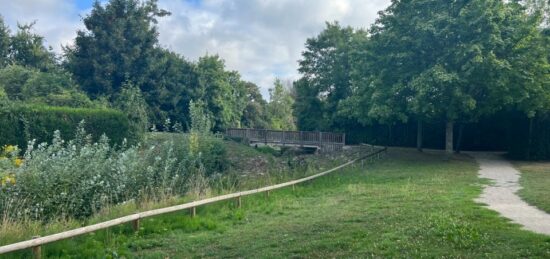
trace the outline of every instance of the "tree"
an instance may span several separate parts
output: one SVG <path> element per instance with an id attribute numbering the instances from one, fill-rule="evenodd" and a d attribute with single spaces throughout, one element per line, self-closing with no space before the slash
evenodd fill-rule
<path id="1" fill-rule="evenodd" d="M 0 18 L 0 68 L 2 68 L 8 65 L 9 63 L 9 56 L 10 36 L 10 31 L 9 29 L 5 24 L 3 19 L 1 15 Z"/>
<path id="2" fill-rule="evenodd" d="M 132 136 L 131 135 L 131 139 L 142 139 L 143 135 L 148 129 L 149 124 L 148 119 L 148 107 L 145 101 L 139 88 L 128 81 L 124 84 L 120 93 L 117 97 L 117 99 L 115 103 L 117 108 L 125 113 L 128 117 L 129 121 L 134 129 L 132 133 L 136 135 Z"/>
<path id="3" fill-rule="evenodd" d="M 393 1 L 391 6 L 383 12 L 371 30 L 371 38 L 368 43 L 371 63 L 369 72 L 363 73 L 371 77 L 360 77 L 354 82 L 364 81 L 363 85 L 357 83 L 361 95 L 362 104 L 368 103 L 365 111 L 360 113 L 360 117 L 382 118 L 390 120 L 394 117 L 405 120 L 409 117 L 441 119 L 446 121 L 446 152 L 453 152 L 453 134 L 455 122 L 475 121 L 515 102 L 514 96 L 520 91 L 517 84 L 510 84 L 510 77 L 514 56 L 510 51 L 516 45 L 530 39 L 527 35 L 517 31 L 517 24 L 508 21 L 513 20 L 520 21 L 518 12 L 514 12 L 515 3 L 505 3 L 498 0 L 454 1 L 450 3 L 430 0 L 416 0 L 414 1 Z"/>
<path id="4" fill-rule="evenodd" d="M 267 102 L 263 98 L 261 94 L 257 85 L 250 82 L 245 82 L 246 96 L 246 106 L 243 112 L 241 120 L 241 126 L 249 128 L 267 128 L 269 127 L 266 108 L 267 110 Z"/>
<path id="5" fill-rule="evenodd" d="M 409 94 L 403 84 L 399 83 L 402 79 L 398 77 L 406 77 L 410 72 L 401 66 L 397 67 L 391 67 L 396 61 L 391 59 L 389 55 L 388 50 L 384 48 L 384 44 L 390 44 L 397 49 L 406 49 L 406 47 L 400 45 L 401 41 L 391 38 L 395 35 L 377 34 L 371 31 L 372 36 L 368 38 L 364 37 L 358 37 L 351 41 L 351 69 L 350 76 L 352 92 L 348 98 L 342 101 L 339 107 L 339 113 L 355 119 L 362 125 L 370 125 L 374 123 L 386 124 L 388 128 L 386 145 L 392 144 L 392 125 L 398 122 L 406 122 L 409 118 L 410 114 L 407 110 L 407 104 L 406 99 Z"/>
<path id="6" fill-rule="evenodd" d="M 548 52 L 550 45 L 550 36 L 547 34 L 548 28 L 537 28 L 538 24 L 548 25 L 548 14 L 550 6 L 547 1 L 527 1 L 526 11 L 532 16 L 526 17 L 523 13 L 523 7 L 517 4 L 514 11 L 519 14 L 515 18 L 508 21 L 515 26 L 516 34 L 524 35 L 520 44 L 516 44 L 510 51 L 513 55 L 514 59 L 510 60 L 514 68 L 510 76 L 511 83 L 519 87 L 515 95 L 516 101 L 516 109 L 524 113 L 529 120 L 526 158 L 530 160 L 533 140 L 533 123 L 536 117 L 547 113 L 550 108 L 550 77 L 547 75 L 550 70 L 550 56 Z"/>
<path id="7" fill-rule="evenodd" d="M 349 43 L 356 37 L 366 37 L 365 31 L 356 31 L 350 27 L 341 27 L 338 22 L 326 24 L 326 28 L 317 36 L 306 40 L 306 49 L 302 54 L 302 60 L 299 61 L 299 72 L 303 75 L 296 87 L 296 99 L 295 108 L 299 126 L 309 130 L 334 128 L 338 123 L 339 117 L 336 111 L 339 104 L 340 100 L 347 98 L 351 92 L 351 88 L 350 73 L 351 69 L 350 54 L 353 46 Z M 314 120 L 310 120 L 315 113 Z"/>
<path id="8" fill-rule="evenodd" d="M 18 24 L 18 31 L 10 39 L 9 57 L 10 63 L 22 66 L 39 69 L 41 71 L 48 71 L 54 69 L 57 65 L 55 59 L 56 59 L 55 55 L 51 49 L 48 50 L 44 45 L 44 37 L 33 33 L 32 29 L 35 23 L 30 24 L 24 25 Z"/>
<path id="9" fill-rule="evenodd" d="M 149 107 L 151 122 L 158 125 L 167 119 L 174 121 L 179 121 L 184 124 L 190 121 L 189 114 L 189 101 L 199 99 L 199 94 L 198 75 L 195 70 L 195 65 L 174 52 L 159 48 L 155 48 L 153 58 L 154 62 L 152 63 L 149 75 L 141 86 L 144 97 Z"/>
<path id="10" fill-rule="evenodd" d="M 525 6 L 526 6 L 528 13 L 535 15 L 538 15 L 542 16 L 541 24 L 547 28 L 550 24 L 550 2 L 547 0 L 524 0 L 522 1 Z"/>
<path id="11" fill-rule="evenodd" d="M 323 107 L 322 100 L 318 99 L 319 93 L 315 88 L 311 87 L 307 79 L 303 78 L 293 83 L 294 90 L 296 94 L 296 98 L 293 106 L 293 110 L 296 121 L 297 127 L 301 130 L 311 131 L 324 129 L 328 123 L 323 123 L 321 119 L 325 117 L 325 110 L 319 107 Z"/>
<path id="12" fill-rule="evenodd" d="M 73 82 L 69 74 L 61 70 L 54 70 L 47 72 L 42 72 L 36 69 L 15 65 L 10 65 L 0 70 L 0 86 L 5 92 L 10 100 L 46 104 L 54 106 L 87 107 L 95 107 L 96 105 L 83 93 L 78 90 L 78 86 Z"/>
<path id="13" fill-rule="evenodd" d="M 292 106 L 293 108 L 294 99 L 288 87 L 286 89 L 280 79 L 276 79 L 274 83 L 274 88 L 269 89 L 270 95 L 270 101 L 267 106 L 270 122 L 271 129 L 282 130 L 295 130 L 296 128 L 295 120 L 293 116 Z"/>
<path id="14" fill-rule="evenodd" d="M 83 19 L 86 30 L 77 32 L 74 47 L 65 47 L 65 53 L 67 60 L 67 67 L 74 75 L 84 90 L 94 98 L 104 95 L 112 98 L 119 91 L 124 83 L 129 79 L 140 88 L 147 79 L 151 68 L 155 47 L 158 42 L 158 34 L 156 26 L 157 18 L 169 15 L 167 11 L 158 8 L 156 0 L 139 1 L 135 0 L 111 0 L 104 7 L 99 1 L 95 1 L 91 13 Z"/>
<path id="15" fill-rule="evenodd" d="M 240 76 L 237 72 L 231 71 L 226 71 L 224 61 L 216 55 L 213 56 L 207 55 L 200 58 L 196 70 L 198 75 L 199 91 L 198 98 L 203 101 L 206 108 L 212 115 L 214 121 L 213 130 L 222 130 L 228 127 L 239 126 L 240 122 L 246 103 L 245 83 L 241 81 Z"/>

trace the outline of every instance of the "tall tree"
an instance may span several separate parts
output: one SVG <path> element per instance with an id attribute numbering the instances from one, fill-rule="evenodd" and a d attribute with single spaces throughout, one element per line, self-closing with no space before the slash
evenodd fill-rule
<path id="1" fill-rule="evenodd" d="M 326 24 L 326 28 L 317 36 L 306 40 L 306 49 L 302 54 L 302 58 L 299 62 L 299 71 L 303 76 L 296 86 L 296 112 L 298 116 L 298 125 L 306 127 L 308 129 L 324 129 L 336 127 L 340 118 L 336 112 L 340 100 L 348 97 L 351 93 L 350 74 L 351 63 L 350 62 L 350 51 L 353 49 L 350 43 L 354 37 L 366 37 L 366 35 L 362 30 L 356 31 L 350 27 L 341 27 L 338 22 Z M 312 114 L 316 114 L 314 122 L 310 119 Z"/>
<path id="2" fill-rule="evenodd" d="M 38 69 L 42 71 L 54 70 L 57 65 L 55 59 L 55 55 L 51 49 L 46 49 L 43 36 L 33 33 L 32 30 L 34 23 L 23 25 L 18 23 L 18 29 L 15 35 L 11 36 L 10 42 L 9 55 L 10 62 L 14 64 Z"/>
<path id="3" fill-rule="evenodd" d="M 158 41 L 158 34 L 156 26 L 157 18 L 169 15 L 167 11 L 158 8 L 156 0 L 141 1 L 137 0 L 111 0 L 105 6 L 96 0 L 93 5 L 91 13 L 83 19 L 86 30 L 77 32 L 74 47 L 66 47 L 65 52 L 68 60 L 67 67 L 75 76 L 84 90 L 94 97 L 105 95 L 111 97 L 120 91 L 122 85 L 127 79 L 131 79 L 133 83 L 140 87 L 147 79 L 150 70 L 155 47 Z"/>
<path id="4" fill-rule="evenodd" d="M 267 102 L 263 98 L 261 94 L 257 85 L 250 82 L 245 82 L 246 96 L 246 104 L 241 121 L 241 126 L 249 128 L 267 128 L 269 127 L 267 115 Z"/>
<path id="5" fill-rule="evenodd" d="M 446 121 L 446 151 L 453 152 L 454 122 L 475 121 L 484 115 L 489 115 L 505 106 L 515 103 L 514 95 L 520 90 L 517 84 L 510 84 L 510 74 L 515 68 L 511 66 L 514 57 L 509 51 L 516 45 L 530 39 L 528 35 L 516 30 L 517 24 L 508 21 L 517 20 L 518 13 L 513 11 L 515 3 L 505 3 L 499 0 L 460 0 L 449 2 L 425 0 L 402 1 L 394 0 L 389 8 L 383 12 L 371 30 L 371 39 L 369 43 L 372 63 L 370 72 L 372 76 L 366 80 L 363 100 L 371 103 L 365 115 L 378 116 L 386 114 L 395 114 L 404 119 L 411 115 L 422 118 L 439 118 Z M 394 110 L 406 112 L 396 114 Z"/>
<path id="6" fill-rule="evenodd" d="M 198 76 L 199 89 L 198 98 L 203 101 L 207 109 L 211 114 L 214 121 L 214 130 L 222 130 L 228 127 L 240 126 L 240 122 L 246 103 L 245 83 L 240 79 L 240 75 L 236 72 L 232 71 L 226 71 L 224 62 L 218 55 L 207 55 L 200 58 L 196 68 Z"/>
<path id="7" fill-rule="evenodd" d="M 9 59 L 8 54 L 9 56 L 10 36 L 10 32 L 9 28 L 5 24 L 2 16 L 0 16 L 0 68 L 2 68 L 9 64 Z"/>
<path id="8" fill-rule="evenodd" d="M 153 62 L 148 76 L 145 80 L 141 87 L 144 97 L 150 107 L 149 111 L 151 120 L 155 125 L 160 125 L 167 119 L 181 122 L 185 125 L 190 123 L 189 112 L 189 101 L 199 98 L 199 94 L 198 75 L 195 70 L 195 64 L 186 60 L 181 56 L 171 51 L 159 48 L 155 48 L 153 52 Z"/>
<path id="9" fill-rule="evenodd" d="M 267 107 L 270 120 L 270 128 L 274 129 L 283 130 L 296 130 L 296 125 L 292 110 L 294 99 L 290 91 L 289 87 L 284 86 L 281 80 L 276 79 L 274 83 L 274 87 L 269 90 L 270 94 L 270 101 Z"/>
<path id="10" fill-rule="evenodd" d="M 550 24 L 550 1 L 546 0 L 522 0 L 523 4 L 526 6 L 527 10 L 530 14 L 543 16 L 542 17 L 541 24 L 547 28 Z"/>

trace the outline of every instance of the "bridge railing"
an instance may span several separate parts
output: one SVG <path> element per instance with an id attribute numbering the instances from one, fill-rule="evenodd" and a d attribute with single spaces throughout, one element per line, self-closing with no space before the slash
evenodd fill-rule
<path id="1" fill-rule="evenodd" d="M 345 134 L 343 133 L 320 132 L 304 131 L 287 131 L 277 130 L 255 129 L 230 128 L 226 130 L 226 136 L 236 138 L 241 138 L 246 139 L 252 142 L 269 143 L 273 144 L 290 145 L 315 146 L 320 148 L 329 147 L 334 147 L 336 146 L 341 147 L 345 145 Z"/>

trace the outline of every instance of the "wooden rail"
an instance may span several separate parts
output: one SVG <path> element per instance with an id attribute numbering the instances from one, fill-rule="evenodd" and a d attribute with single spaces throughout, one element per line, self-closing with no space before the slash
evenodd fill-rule
<path id="1" fill-rule="evenodd" d="M 373 152 L 363 156 L 352 160 L 348 162 L 323 172 L 314 175 L 291 181 L 274 185 L 251 190 L 233 193 L 205 199 L 179 205 L 137 213 L 96 224 L 75 229 L 55 234 L 42 237 L 37 237 L 33 239 L 3 246 L 0 247 L 0 254 L 3 254 L 24 249 L 32 248 L 36 257 L 40 258 L 40 246 L 57 241 L 66 239 L 93 232 L 126 223 L 131 222 L 136 231 L 139 227 L 139 223 L 140 219 L 163 214 L 189 209 L 194 213 L 196 207 L 225 200 L 236 199 L 240 208 L 241 197 L 264 192 L 268 194 L 271 191 L 289 186 L 293 186 L 297 184 L 315 179 L 348 166 L 356 162 L 361 161 L 367 158 L 376 156 L 379 157 L 382 153 L 387 151 L 387 147 Z"/>
<path id="2" fill-rule="evenodd" d="M 340 151 L 345 144 L 345 133 L 318 132 L 304 131 L 286 131 L 276 130 L 254 129 L 231 128 L 226 130 L 225 136 L 245 139 L 252 143 L 257 143 L 272 144 L 286 146 L 314 147 L 326 151 Z"/>

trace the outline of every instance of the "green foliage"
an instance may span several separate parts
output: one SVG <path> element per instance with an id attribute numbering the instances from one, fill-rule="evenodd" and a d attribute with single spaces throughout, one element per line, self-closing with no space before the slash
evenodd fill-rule
<path id="1" fill-rule="evenodd" d="M 10 48 L 9 57 L 12 64 L 35 68 L 42 71 L 46 71 L 54 68 L 56 65 L 55 55 L 51 49 L 49 50 L 44 47 L 44 38 L 41 36 L 33 33 L 32 30 L 34 23 L 24 25 L 18 24 L 18 30 L 15 35 L 12 36 L 10 40 Z"/>
<path id="2" fill-rule="evenodd" d="M 112 143 L 121 144 L 124 139 L 132 136 L 130 124 L 126 115 L 119 111 L 108 109 L 98 109 L 76 108 L 15 104 L 8 107 L 4 107 L 0 112 L 0 146 L 8 144 L 26 147 L 28 141 L 35 139 L 40 143 L 53 139 L 53 135 L 54 131 L 59 130 L 62 138 L 68 138 L 74 136 L 76 127 L 82 120 L 86 121 L 86 130 L 92 135 L 94 139 L 98 139 L 102 134 L 106 134 L 112 141 Z M 136 140 L 129 139 L 130 143 Z"/>
<path id="3" fill-rule="evenodd" d="M 194 64 L 186 60 L 181 56 L 173 52 L 159 48 L 155 48 L 153 52 L 154 63 L 152 61 L 150 74 L 146 79 L 147 81 L 140 86 L 146 101 L 149 107 L 149 116 L 152 123 L 159 125 L 168 118 L 174 121 L 179 121 L 185 124 L 190 121 L 189 114 L 189 101 L 198 99 L 198 82 L 197 75 Z"/>
<path id="4" fill-rule="evenodd" d="M 84 93 L 80 92 L 68 73 L 64 71 L 56 69 L 46 72 L 42 72 L 36 69 L 15 65 L 10 65 L 0 70 L 0 88 L 3 88 L 6 93 L 8 98 L 14 101 L 22 101 L 28 103 L 39 103 L 54 106 L 83 107 L 97 107 L 98 105 L 92 102 Z"/>
<path id="5" fill-rule="evenodd" d="M 246 105 L 246 90 L 244 82 L 240 80 L 240 76 L 237 72 L 231 71 L 232 72 L 225 71 L 225 65 L 223 60 L 217 55 L 211 56 L 207 55 L 199 59 L 196 70 L 198 75 L 199 89 L 199 99 L 203 101 L 211 115 L 214 121 L 213 129 L 220 130 L 230 127 L 238 127 L 240 123 L 242 115 Z"/>
<path id="6" fill-rule="evenodd" d="M 258 86 L 248 81 L 245 85 L 247 98 L 246 103 L 247 103 L 242 115 L 241 122 L 241 126 L 245 128 L 269 128 L 268 116 L 267 111 L 267 102 L 263 98 L 259 90 Z"/>
<path id="7" fill-rule="evenodd" d="M 302 54 L 302 60 L 299 61 L 299 71 L 303 76 L 295 85 L 297 102 L 294 105 L 294 113 L 297 118 L 297 122 L 301 129 L 315 130 L 328 129 L 337 127 L 340 120 L 342 120 L 339 113 L 335 112 L 338 108 L 339 102 L 343 99 L 347 98 L 351 93 L 351 58 L 350 56 L 353 49 L 352 40 L 361 37 L 366 37 L 365 31 L 360 30 L 356 31 L 350 27 L 343 27 L 336 23 L 326 23 L 326 28 L 317 36 L 306 40 L 306 50 Z"/>
<path id="8" fill-rule="evenodd" d="M 514 165 L 521 173 L 520 183 L 522 187 L 518 192 L 522 199 L 526 201 L 530 204 L 550 214 L 550 200 L 547 198 L 550 197 L 550 190 L 548 187 L 550 184 L 550 162 L 515 162 Z"/>
<path id="9" fill-rule="evenodd" d="M 6 24 L 5 23 L 2 16 L 0 14 L 0 68 L 2 68 L 8 64 L 9 62 L 9 57 L 10 37 L 10 31 Z"/>
<path id="10" fill-rule="evenodd" d="M 293 116 L 293 108 L 294 98 L 291 93 L 289 88 L 285 88 L 282 82 L 277 78 L 274 83 L 274 87 L 269 90 L 270 94 L 270 100 L 267 106 L 267 109 L 270 122 L 270 128 L 280 130 L 292 130 L 296 129 L 295 120 Z"/>
<path id="11" fill-rule="evenodd" d="M 156 28 L 157 18 L 169 15 L 169 13 L 157 7 L 157 0 L 140 1 L 136 0 L 111 0 L 104 6 L 98 0 L 94 4 L 91 13 L 83 19 L 86 30 L 78 31 L 74 46 L 66 48 L 67 67 L 74 75 L 85 91 L 93 97 L 104 95 L 112 97 L 120 91 L 125 81 L 130 80 L 135 84 L 140 87 L 148 80 L 153 62 L 154 50 L 158 40 L 158 33 Z"/>
<path id="12" fill-rule="evenodd" d="M 20 167 L 0 168 L 4 171 L 12 172 L 16 183 L 0 187 L 0 210 L 6 219 L 31 219 L 44 221 L 59 217 L 76 218 L 88 217 L 106 206 L 133 200 L 160 199 L 168 196 L 185 193 L 187 176 L 192 170 L 185 166 L 187 162 L 183 151 L 177 150 L 172 142 L 160 144 L 142 149 L 138 146 L 115 148 L 110 144 L 108 139 L 104 134 L 97 143 L 92 143 L 92 137 L 87 135 L 82 123 L 77 129 L 73 140 L 66 142 L 60 137 L 60 132 L 56 130 L 51 144 L 36 145 L 32 141 L 23 156 L 24 162 Z"/>
<path id="13" fill-rule="evenodd" d="M 140 89 L 129 82 L 127 82 L 123 87 L 115 103 L 118 109 L 127 115 L 130 125 L 134 130 L 130 131 L 136 135 L 131 138 L 136 139 L 142 139 L 144 134 L 148 129 L 149 124 L 148 121 L 148 116 L 147 105 L 143 97 Z"/>
<path id="14" fill-rule="evenodd" d="M 224 202 L 198 207 L 196 218 L 186 217 L 187 212 L 175 213 L 141 220 L 141 229 L 135 234 L 128 224 L 76 238 L 61 241 L 45 246 L 42 250 L 50 257 L 80 257 L 109 256 L 115 253 L 127 257 L 162 258 L 171 257 L 238 257 L 255 258 L 262 257 L 277 258 L 300 257 L 348 257 L 403 258 L 430 258 L 451 257 L 455 258 L 504 257 L 546 258 L 550 250 L 547 237 L 526 231 L 473 201 L 480 193 L 476 164 L 466 157 L 445 162 L 442 156 L 431 154 L 415 154 L 394 150 L 387 154 L 391 157 L 385 161 L 368 164 L 368 169 L 349 169 L 319 178 L 310 183 L 272 192 L 269 198 L 261 194 L 243 197 L 242 209 L 236 209 L 233 202 Z M 13 254 L 20 257 L 28 254 Z"/>
<path id="15" fill-rule="evenodd" d="M 212 125 L 212 120 L 210 116 L 205 109 L 204 103 L 200 101 L 196 102 L 191 101 L 189 105 L 190 109 L 191 125 L 191 133 L 203 134 L 206 135 L 211 133 Z"/>

